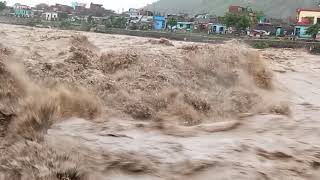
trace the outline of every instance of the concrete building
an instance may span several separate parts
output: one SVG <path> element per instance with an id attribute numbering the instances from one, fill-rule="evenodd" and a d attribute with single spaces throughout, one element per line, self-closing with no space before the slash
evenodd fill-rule
<path id="1" fill-rule="evenodd" d="M 142 16 L 152 16 L 154 15 L 153 12 L 141 9 L 140 11 L 140 9 L 130 8 L 129 11 L 128 11 L 124 14 L 127 14 L 130 18 L 134 18 Z"/>
<path id="2" fill-rule="evenodd" d="M 229 7 L 229 13 L 231 13 L 235 14 L 244 12 L 246 8 L 240 6 L 236 6 L 232 5 L 230 6 Z"/>
<path id="3" fill-rule="evenodd" d="M 165 29 L 166 25 L 166 18 L 163 16 L 154 16 L 154 21 L 153 28 L 156 30 L 161 30 Z"/>
<path id="4" fill-rule="evenodd" d="M 72 14 L 73 10 L 74 10 L 73 7 L 67 5 L 59 4 L 55 4 L 55 5 L 50 7 L 51 11 L 57 12 L 61 12 L 69 14 Z"/>
<path id="5" fill-rule="evenodd" d="M 76 6 L 74 10 L 75 15 L 82 16 L 88 15 L 89 13 L 88 9 L 84 6 Z"/>
<path id="6" fill-rule="evenodd" d="M 89 12 L 90 10 L 90 15 L 92 15 L 98 17 L 103 17 L 105 15 L 106 11 L 102 4 L 97 4 L 91 3 L 90 5 Z"/>
<path id="7" fill-rule="evenodd" d="M 192 32 L 194 27 L 194 22 L 177 22 L 177 30 L 180 31 Z"/>
<path id="8" fill-rule="evenodd" d="M 306 33 L 309 26 L 305 25 L 296 25 L 295 28 L 294 33 L 296 37 L 296 38 L 301 39 L 311 39 L 312 37 L 311 35 Z"/>
<path id="9" fill-rule="evenodd" d="M 208 30 L 208 34 L 226 34 L 227 28 L 225 25 L 217 23 L 210 23 L 209 26 Z"/>
<path id="10" fill-rule="evenodd" d="M 90 9 L 93 10 L 99 10 L 104 7 L 103 6 L 102 4 L 97 4 L 91 3 L 90 5 Z"/>
<path id="11" fill-rule="evenodd" d="M 139 16 L 140 14 L 140 13 L 139 9 L 131 8 L 130 8 L 128 12 L 125 13 L 131 18 L 134 18 Z"/>
<path id="12" fill-rule="evenodd" d="M 316 9 L 306 9 L 300 8 L 298 9 L 297 10 L 297 22 L 295 27 L 294 32 L 296 38 L 305 39 L 309 39 L 313 37 L 311 35 L 306 33 L 308 28 L 312 25 L 316 24 L 320 24 L 320 8 Z"/>
<path id="13" fill-rule="evenodd" d="M 306 9 L 301 8 L 297 9 L 297 17 L 298 23 L 299 23 L 308 24 L 306 23 L 313 24 L 318 24 L 316 23 L 320 24 L 320 8 L 316 9 Z"/>
<path id="14" fill-rule="evenodd" d="M 202 13 L 204 14 L 197 14 L 194 16 L 196 20 L 197 19 L 209 19 L 210 17 L 211 16 L 207 13 Z"/>
<path id="15" fill-rule="evenodd" d="M 15 16 L 20 17 L 27 17 L 27 18 L 32 16 L 33 14 L 32 15 L 32 11 L 31 7 L 27 6 L 28 5 L 23 5 L 19 3 L 17 3 L 12 7 L 14 8 L 14 12 Z"/>
<path id="16" fill-rule="evenodd" d="M 58 13 L 56 12 L 47 12 L 43 14 L 45 15 L 44 16 L 45 20 L 50 21 L 57 21 L 58 19 Z"/>

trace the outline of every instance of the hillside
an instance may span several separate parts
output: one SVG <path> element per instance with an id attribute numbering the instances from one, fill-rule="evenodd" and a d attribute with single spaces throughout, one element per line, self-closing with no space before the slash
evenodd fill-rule
<path id="1" fill-rule="evenodd" d="M 301 7 L 308 8 L 316 8 L 319 3 L 319 0 L 160 0 L 146 7 L 146 8 L 153 11 L 153 10 L 165 13 L 175 13 L 180 12 L 192 14 L 208 12 L 209 13 L 219 15 L 223 15 L 227 10 L 230 5 L 234 5 L 247 6 L 249 5 L 256 10 L 263 11 L 268 17 L 279 18 L 294 17 L 296 9 Z"/>

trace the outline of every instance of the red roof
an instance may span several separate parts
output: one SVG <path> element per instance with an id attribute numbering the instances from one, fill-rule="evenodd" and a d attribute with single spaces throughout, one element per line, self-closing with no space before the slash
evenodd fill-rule
<path id="1" fill-rule="evenodd" d="M 311 26 L 312 24 L 307 23 L 303 22 L 297 22 L 296 25 L 305 26 Z"/>

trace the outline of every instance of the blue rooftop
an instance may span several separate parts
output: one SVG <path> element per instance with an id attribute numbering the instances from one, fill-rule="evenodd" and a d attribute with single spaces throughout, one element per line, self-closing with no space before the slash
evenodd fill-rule
<path id="1" fill-rule="evenodd" d="M 165 21 L 165 17 L 163 16 L 154 16 L 154 20 L 163 21 Z"/>

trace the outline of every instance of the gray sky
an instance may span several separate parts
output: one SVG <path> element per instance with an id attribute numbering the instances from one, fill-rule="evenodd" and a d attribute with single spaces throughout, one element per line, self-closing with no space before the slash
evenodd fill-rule
<path id="1" fill-rule="evenodd" d="M 33 6 L 39 3 L 44 2 L 42 3 L 53 4 L 58 3 L 62 4 L 71 5 L 71 2 L 78 1 L 76 2 L 83 3 L 87 3 L 89 6 L 90 2 L 96 3 L 103 4 L 106 9 L 112 9 L 116 11 L 118 11 L 119 9 L 120 13 L 124 7 L 124 10 L 128 10 L 130 7 L 135 8 L 139 8 L 156 1 L 157 0 L 6 0 L 8 4 L 8 5 L 12 5 L 15 3 L 19 3 L 31 6 Z"/>

